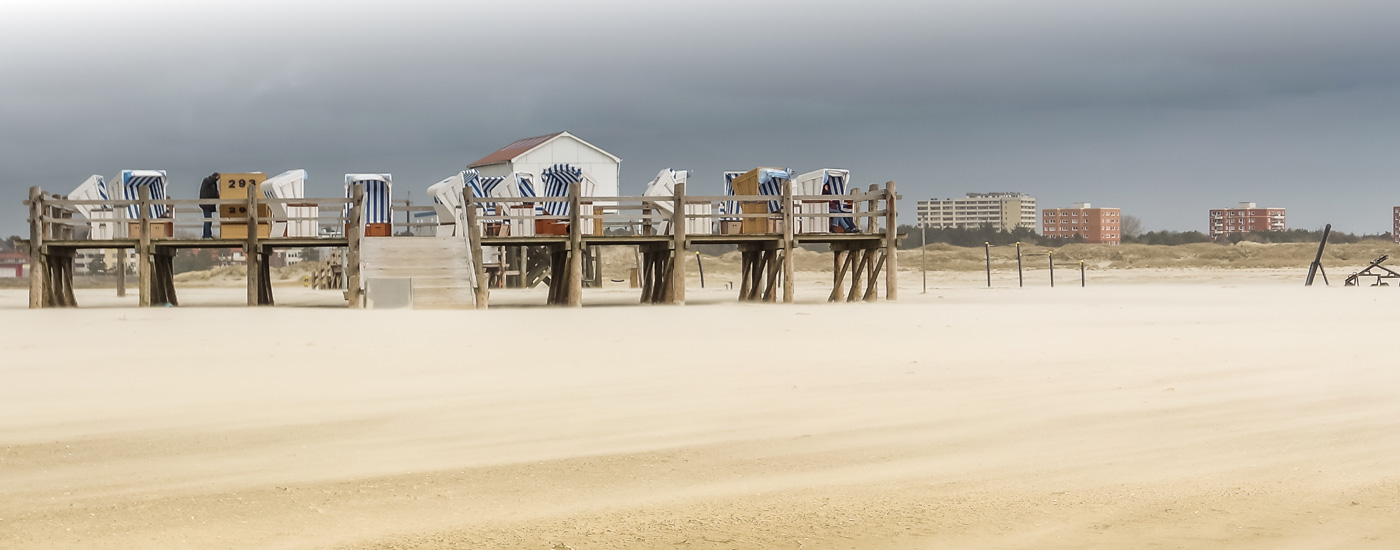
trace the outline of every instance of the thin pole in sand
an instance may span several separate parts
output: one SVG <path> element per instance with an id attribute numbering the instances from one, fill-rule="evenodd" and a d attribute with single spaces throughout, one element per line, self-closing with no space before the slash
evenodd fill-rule
<path id="1" fill-rule="evenodd" d="M 1053 251 L 1048 252 L 1050 281 L 1050 287 L 1053 288 L 1054 286 L 1054 268 Z"/>
<path id="2" fill-rule="evenodd" d="M 1326 275 L 1321 263 L 1322 256 L 1330 233 L 1331 225 L 1327 224 L 1324 229 L 1323 235 L 1314 262 L 1310 265 L 1308 274 L 1305 282 L 1305 286 L 1312 286 L 1316 274 L 1320 269 L 1322 271 L 1324 282 L 1327 283 Z"/>
<path id="3" fill-rule="evenodd" d="M 926 225 L 921 225 L 921 269 L 923 280 L 923 293 L 927 294 L 927 276 L 926 253 L 926 246 L 927 242 L 926 233 Z"/>
<path id="4" fill-rule="evenodd" d="M 696 250 L 695 256 L 697 260 L 698 271 L 701 288 L 704 289 L 705 287 L 705 281 L 704 277 L 703 264 L 700 252 Z"/>
<path id="5" fill-rule="evenodd" d="M 1081 282 L 1081 287 L 1085 287 L 1085 265 L 1084 260 L 1080 260 Z"/>
<path id="6" fill-rule="evenodd" d="M 990 258 L 990 242 L 984 242 L 985 252 L 986 256 L 986 267 L 987 287 L 990 288 L 991 286 Z"/>
<path id="7" fill-rule="evenodd" d="M 1016 251 L 1018 266 L 1018 287 L 1024 287 L 1023 271 L 1021 249 L 1021 243 L 1017 241 L 1016 246 Z"/>

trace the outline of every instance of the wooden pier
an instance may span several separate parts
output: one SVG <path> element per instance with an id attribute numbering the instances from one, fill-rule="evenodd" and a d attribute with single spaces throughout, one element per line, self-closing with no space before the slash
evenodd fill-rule
<path id="1" fill-rule="evenodd" d="M 688 250 L 695 245 L 736 245 L 742 257 L 738 301 L 793 303 L 795 297 L 793 251 L 802 244 L 825 244 L 833 251 L 831 302 L 878 300 L 882 280 L 885 299 L 897 299 L 896 192 L 894 182 L 845 195 L 793 195 L 790 183 L 781 195 L 689 196 L 681 183 L 671 196 L 582 197 L 575 183 L 564 197 L 475 198 L 464 188 L 465 222 L 470 229 L 462 244 L 468 248 L 475 277 L 474 304 L 478 310 L 489 307 L 491 286 L 484 251 L 497 246 L 503 260 L 492 268 L 495 280 L 505 281 L 507 258 L 512 258 L 518 283 L 526 283 L 528 249 L 544 250 L 548 305 L 583 306 L 586 250 L 604 246 L 636 247 L 641 304 L 685 304 Z M 79 249 L 135 250 L 140 306 L 179 305 L 172 262 L 179 249 L 241 249 L 247 262 L 247 306 L 266 306 L 275 304 L 269 258 L 277 248 L 343 248 L 346 303 L 351 308 L 364 307 L 364 286 L 360 272 L 365 198 L 363 185 L 356 185 L 349 198 L 270 199 L 251 192 L 246 200 L 200 199 L 151 199 L 143 187 L 138 200 L 72 200 L 31 187 L 29 194 L 30 308 L 78 306 L 73 291 L 74 259 Z M 319 226 L 337 229 L 312 237 L 260 236 L 255 228 L 238 238 L 184 238 L 175 230 L 197 228 L 206 221 L 199 206 L 236 206 L 244 217 L 216 217 L 220 224 L 245 224 L 246 229 L 259 227 L 259 210 L 277 203 L 318 206 L 317 218 L 280 218 L 276 221 L 316 220 Z M 752 204 L 775 201 L 787 206 L 770 213 L 712 213 L 715 203 Z M 497 209 L 490 216 L 482 203 L 511 204 L 567 203 L 568 215 L 552 216 L 533 208 Z M 540 222 L 564 222 L 561 234 L 512 235 L 498 229 L 516 224 L 535 226 Z M 859 233 L 797 232 L 797 226 L 828 226 L 835 217 L 851 218 Z M 797 213 L 799 203 L 841 201 L 853 207 L 850 212 Z M 88 221 L 76 214 L 75 205 L 107 207 L 114 217 Z M 98 223 L 111 223 L 120 230 L 113 238 L 92 238 L 79 230 Z M 404 214 L 406 228 L 431 224 L 413 223 L 412 214 L 432 208 L 406 205 L 392 208 Z M 118 296 L 125 293 L 125 253 L 118 253 Z M 152 206 L 168 206 L 171 218 L 151 218 Z M 766 227 L 767 232 L 737 232 L 739 225 Z M 687 233 L 688 223 L 713 230 Z M 129 219 L 125 212 L 134 205 L 137 216 Z M 592 214 L 585 219 L 583 205 L 591 206 Z M 416 237 L 373 237 L 396 240 Z M 591 280 L 599 280 L 595 266 Z"/>
<path id="2" fill-rule="evenodd" d="M 138 200 L 72 200 L 31 187 L 27 202 L 30 226 L 30 308 L 78 306 L 73 293 L 74 259 L 78 250 L 117 250 L 118 295 L 125 295 L 126 249 L 135 251 L 139 305 L 146 308 L 155 305 L 180 305 L 174 283 L 173 258 L 179 249 L 242 249 L 247 267 L 247 306 L 274 305 L 269 258 L 279 248 L 346 248 L 347 301 L 351 308 L 360 307 L 359 258 L 360 224 L 345 223 L 363 214 L 363 186 L 356 186 L 353 198 L 297 199 L 269 199 L 250 192 L 248 200 L 208 199 L 182 200 L 150 200 L 147 188 L 141 187 Z M 343 235 L 319 237 L 260 237 L 258 207 L 279 202 L 301 204 L 313 202 L 322 208 L 316 220 L 343 228 Z M 176 228 L 202 225 L 205 220 L 199 206 L 233 206 L 248 212 L 244 218 L 214 217 L 222 224 L 245 224 L 246 238 L 182 238 L 175 233 Z M 111 223 L 119 232 L 114 238 L 84 238 L 77 229 L 99 223 Z M 75 205 L 110 207 L 113 217 L 90 221 L 75 216 Z M 172 218 L 151 218 L 152 206 L 169 206 Z M 200 214 L 193 222 L 177 223 L 177 213 Z M 128 206 L 137 206 L 137 218 L 125 217 Z M 348 204 L 349 216 L 340 214 Z M 335 216 L 323 215 L 329 209 Z"/>
<path id="3" fill-rule="evenodd" d="M 551 305 L 582 306 L 584 277 L 582 268 L 585 249 L 604 246 L 636 246 L 641 258 L 639 268 L 641 303 L 681 304 L 685 302 L 686 261 L 692 245 L 736 245 L 741 253 L 741 282 L 737 298 L 742 301 L 776 302 L 780 293 L 784 303 L 795 301 L 793 251 L 801 244 L 828 244 L 836 258 L 830 302 L 878 300 L 883 285 L 885 299 L 897 300 L 897 194 L 892 180 L 881 187 L 872 184 L 868 191 L 841 195 L 792 195 L 790 183 L 782 195 L 688 196 L 684 184 L 676 184 L 674 196 L 580 197 L 576 183 L 565 197 L 539 197 L 478 199 L 464 192 L 465 210 L 478 280 L 484 280 L 483 248 L 493 246 L 507 248 L 542 246 L 549 248 L 551 289 L 546 302 Z M 687 220 L 739 220 L 759 217 L 778 231 L 759 233 L 721 233 L 687 234 Z M 566 201 L 570 207 L 568 216 L 481 214 L 476 204 L 524 204 Z M 542 220 L 567 221 L 568 234 L 519 236 L 483 235 L 481 227 L 515 223 L 532 223 Z M 774 213 L 688 213 L 687 205 L 712 205 L 717 202 L 766 203 L 776 200 L 787 206 Z M 860 233 L 794 232 L 797 217 L 828 225 L 834 217 L 851 217 L 861 229 Z M 834 200 L 849 201 L 854 207 L 851 213 L 794 213 L 799 202 L 829 202 Z M 595 230 L 586 233 L 579 214 L 583 205 L 593 205 Z M 480 285 L 477 292 L 476 308 L 483 309 L 489 305 L 489 288 Z M 668 220 L 656 217 L 657 203 L 668 203 L 672 212 Z"/>

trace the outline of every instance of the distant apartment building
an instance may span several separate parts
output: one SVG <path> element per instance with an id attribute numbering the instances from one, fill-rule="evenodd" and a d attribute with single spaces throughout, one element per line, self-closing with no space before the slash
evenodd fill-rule
<path id="1" fill-rule="evenodd" d="M 993 192 L 989 193 L 968 193 L 964 198 L 932 199 L 918 202 L 916 221 L 919 227 L 940 228 L 980 228 L 986 226 L 1009 231 L 1018 227 L 1036 229 L 1036 199 L 1025 194 L 1012 192 Z"/>
<path id="2" fill-rule="evenodd" d="M 1209 233 L 1212 238 L 1232 234 L 1259 231 L 1283 231 L 1287 229 L 1286 225 L 1285 208 L 1258 208 L 1255 202 L 1240 202 L 1236 208 L 1214 209 L 1210 210 L 1210 229 Z"/>
<path id="3" fill-rule="evenodd" d="M 1395 243 L 1400 243 L 1400 206 L 1393 207 L 1393 224 L 1392 237 Z"/>
<path id="4" fill-rule="evenodd" d="M 1095 208 L 1089 203 L 1076 203 L 1073 207 L 1046 209 L 1042 211 L 1042 233 L 1045 237 L 1066 238 L 1082 237 L 1087 243 L 1102 244 L 1121 244 L 1121 213 L 1119 208 Z"/>

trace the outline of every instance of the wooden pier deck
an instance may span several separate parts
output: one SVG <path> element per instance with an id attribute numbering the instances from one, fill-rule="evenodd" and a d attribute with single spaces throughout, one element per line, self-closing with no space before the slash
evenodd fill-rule
<path id="1" fill-rule="evenodd" d="M 431 207 L 396 206 L 393 211 L 405 213 L 403 227 L 460 223 L 471 229 L 461 242 L 468 250 L 475 281 L 474 304 L 478 310 L 489 306 L 492 281 L 503 281 L 507 260 L 494 267 L 496 279 L 488 277 L 485 252 L 490 248 L 502 258 L 515 258 L 516 283 L 525 284 L 527 255 L 543 262 L 550 288 L 549 305 L 582 306 L 587 251 L 606 246 L 635 247 L 641 260 L 638 269 L 642 303 L 684 304 L 687 256 L 691 246 L 733 245 L 742 253 L 739 301 L 794 301 L 792 253 L 799 244 L 827 244 L 834 253 L 831 301 L 877 300 L 883 285 L 885 299 L 897 299 L 896 195 L 894 182 L 845 195 L 793 195 L 790 184 L 782 195 L 686 196 L 684 183 L 677 185 L 673 196 L 581 197 L 577 183 L 563 197 L 475 198 L 465 189 L 461 220 L 417 224 L 410 217 Z M 247 200 L 151 200 L 143 187 L 139 200 L 72 200 L 31 187 L 28 201 L 31 257 L 30 308 L 78 306 L 72 292 L 75 254 L 81 249 L 135 250 L 141 307 L 178 303 L 171 260 L 179 249 L 243 249 L 247 263 L 247 306 L 274 304 L 268 258 L 274 250 L 288 248 L 344 248 L 347 306 L 364 307 L 360 250 L 364 237 L 365 194 L 361 184 L 346 198 L 267 199 L 252 192 Z M 220 223 L 255 227 L 270 222 L 258 213 L 278 203 L 318 206 L 317 224 L 323 236 L 260 236 L 255 229 L 242 238 L 191 238 L 175 229 L 197 227 L 206 221 L 199 206 L 238 206 L 247 216 L 214 219 Z M 852 219 L 859 233 L 795 232 L 796 226 L 827 226 L 836 217 Z M 717 202 L 754 206 L 775 201 L 789 206 L 776 211 L 712 213 Z M 843 200 L 853 211 L 830 213 L 797 212 L 799 204 Z M 114 217 L 90 220 L 80 217 L 75 206 L 99 206 Z M 118 230 L 113 238 L 94 238 L 86 229 L 105 222 Z M 544 203 L 567 204 L 567 216 L 550 216 L 532 206 Z M 518 230 L 543 223 L 565 228 L 556 235 Z M 118 254 L 118 293 L 125 289 L 125 254 Z M 756 218 L 766 232 L 741 232 L 739 227 Z M 172 217 L 150 218 L 151 206 L 167 206 Z M 136 218 L 124 217 L 129 206 L 135 206 Z M 710 227 L 709 231 L 686 232 L 691 227 Z M 372 237 L 397 240 L 416 237 Z M 289 217 L 278 222 L 309 219 Z"/>

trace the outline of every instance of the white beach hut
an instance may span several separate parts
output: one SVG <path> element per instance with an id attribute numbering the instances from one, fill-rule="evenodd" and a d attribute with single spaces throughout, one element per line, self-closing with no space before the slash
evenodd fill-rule
<path id="1" fill-rule="evenodd" d="M 585 196 L 617 196 L 620 185 L 620 159 L 604 150 L 566 131 L 518 140 L 468 165 L 468 168 L 477 169 L 483 177 L 506 176 L 516 173 L 543 174 L 544 170 L 558 164 L 566 164 L 583 170 L 596 185 L 595 191 Z"/>

